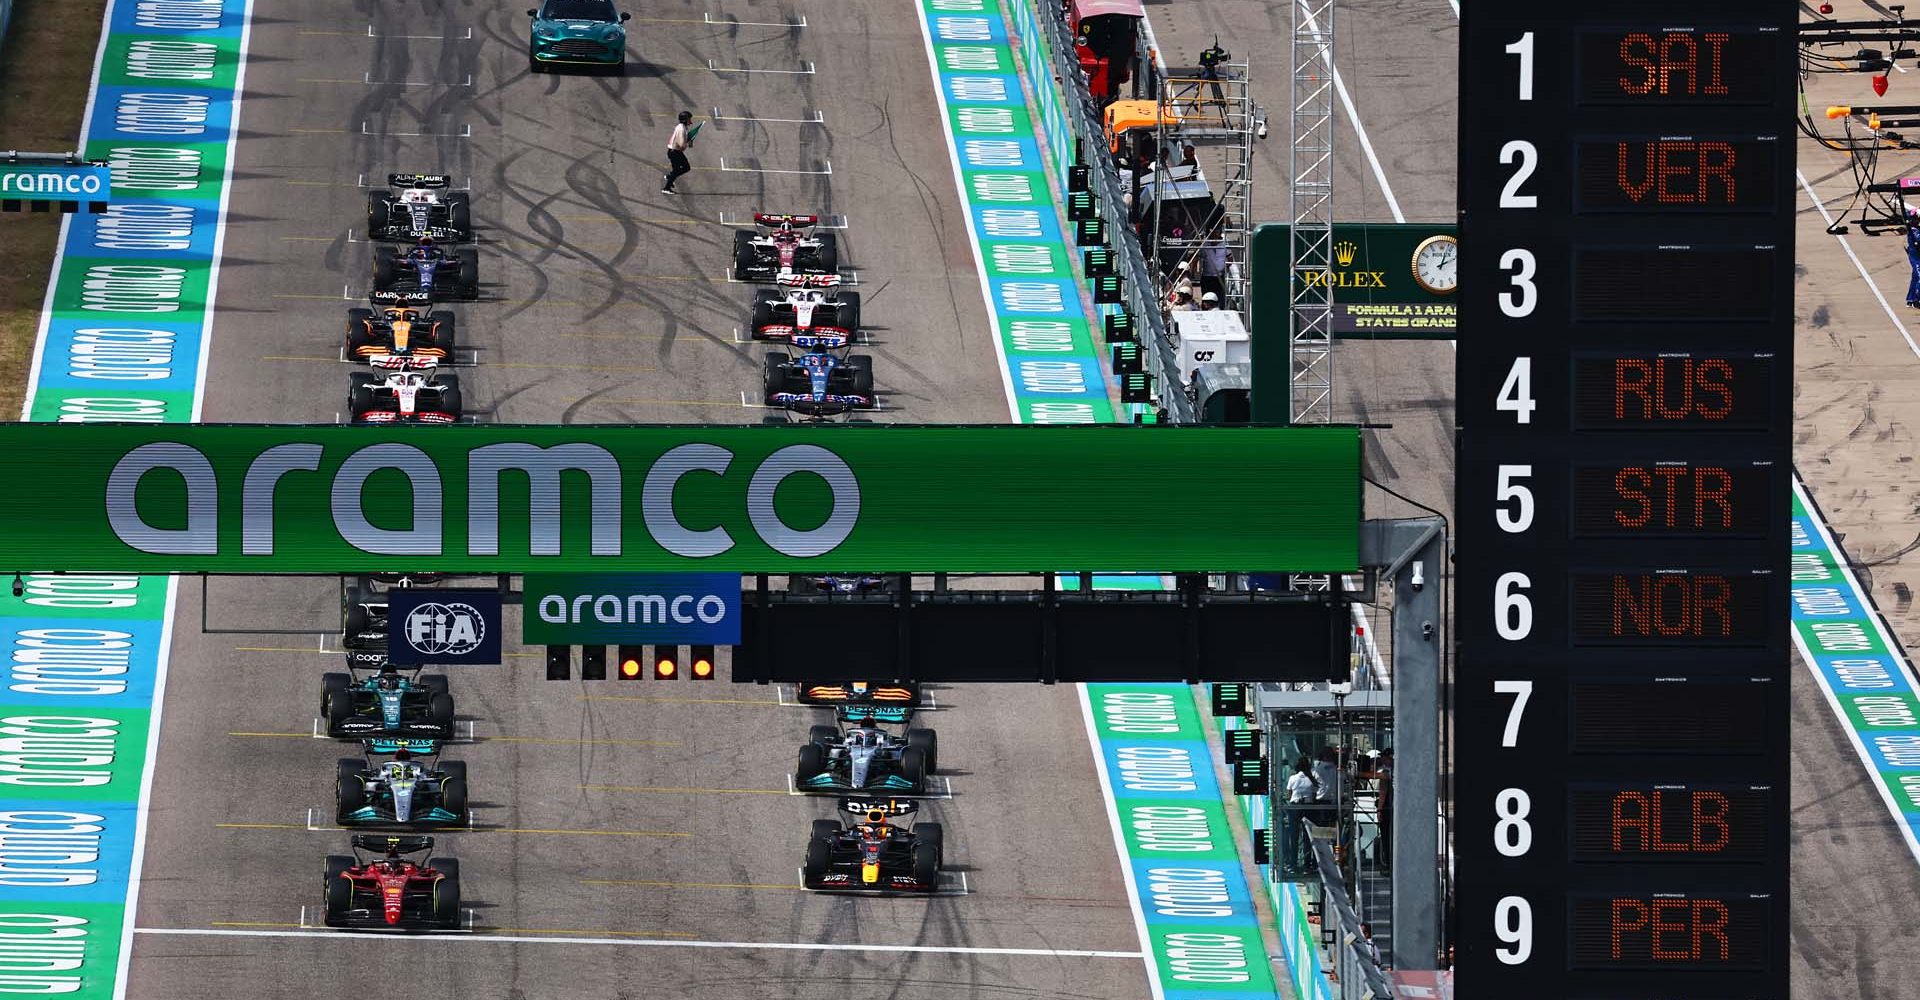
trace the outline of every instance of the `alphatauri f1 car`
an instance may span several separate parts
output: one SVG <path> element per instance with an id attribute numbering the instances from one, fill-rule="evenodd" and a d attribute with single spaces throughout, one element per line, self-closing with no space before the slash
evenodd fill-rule
<path id="1" fill-rule="evenodd" d="M 736 230 L 733 243 L 734 277 L 739 280 L 772 280 L 783 274 L 807 274 L 836 275 L 839 268 L 836 235 L 831 233 L 813 233 L 819 217 L 807 215 L 757 213 L 754 217 L 756 230 Z"/>
<path id="2" fill-rule="evenodd" d="M 457 859 L 433 856 L 434 841 L 431 837 L 360 835 L 351 837 L 353 856 L 327 855 L 324 870 L 325 925 L 335 927 L 394 930 L 457 929 L 460 925 L 460 873 Z"/>
<path id="3" fill-rule="evenodd" d="M 838 290 L 843 279 L 837 274 L 783 274 L 776 277 L 777 289 L 757 289 L 752 300 L 750 327 L 754 339 L 785 340 L 797 334 L 827 333 L 851 338 L 860 327 L 860 293 Z"/>
<path id="4" fill-rule="evenodd" d="M 371 373 L 355 372 L 350 374 L 348 409 L 351 424 L 394 424 L 398 423 L 447 424 L 457 423 L 462 414 L 462 400 L 458 377 L 433 370 L 403 370 L 380 376 Z"/>
<path id="5" fill-rule="evenodd" d="M 400 739 L 364 740 L 364 758 L 339 758 L 336 763 L 336 821 L 343 826 L 368 826 L 428 828 L 460 824 L 467 820 L 467 783 L 465 762 L 439 760 L 438 741 Z M 375 754 L 392 754 L 392 760 L 375 761 Z"/>
<path id="6" fill-rule="evenodd" d="M 840 809 L 859 818 L 851 827 L 833 820 L 814 821 L 807 845 L 803 876 L 804 887 L 815 890 L 890 893 L 928 893 L 937 890 L 939 870 L 943 862 L 943 829 L 939 824 L 928 822 L 904 828 L 888 821 L 893 818 L 916 813 L 918 806 L 910 801 L 847 798 L 840 801 Z"/>
<path id="7" fill-rule="evenodd" d="M 329 737 L 354 740 L 380 737 L 437 740 L 451 739 L 454 728 L 454 704 L 445 675 L 423 676 L 417 667 L 410 675 L 402 675 L 396 667 L 383 663 L 369 671 L 350 659 L 351 672 L 330 672 L 323 675 L 322 717 L 326 719 Z"/>
<path id="8" fill-rule="evenodd" d="M 468 193 L 450 191 L 452 180 L 446 175 L 398 173 L 387 175 L 389 190 L 368 192 L 368 236 L 373 240 L 412 242 L 424 236 L 447 242 L 467 242 L 473 239 Z"/>
<path id="9" fill-rule="evenodd" d="M 794 786 L 802 792 L 868 792 L 916 795 L 927 793 L 929 777 L 937 771 L 937 734 L 932 729 L 910 729 L 900 738 L 869 726 L 851 726 L 844 733 L 832 726 L 818 725 L 811 727 L 809 742 L 800 748 Z"/>

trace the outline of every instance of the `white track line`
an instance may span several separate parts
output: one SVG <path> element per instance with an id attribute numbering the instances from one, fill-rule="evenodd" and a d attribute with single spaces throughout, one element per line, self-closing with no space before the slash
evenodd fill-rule
<path id="1" fill-rule="evenodd" d="M 796 70 L 776 69 L 762 69 L 742 67 L 720 67 L 715 59 L 709 58 L 707 64 L 709 70 L 718 73 L 737 73 L 787 75 L 815 75 L 815 64 L 811 61 L 802 61 L 803 69 Z"/>
<path id="2" fill-rule="evenodd" d="M 823 169 L 814 170 L 729 166 L 725 157 L 719 157 L 719 167 L 724 172 L 746 172 L 766 174 L 804 175 L 825 176 L 833 174 L 830 160 L 823 160 Z"/>
<path id="3" fill-rule="evenodd" d="M 1395 222 L 1405 223 L 1406 219 L 1386 177 L 1385 173 L 1337 66 L 1333 64 L 1332 77 L 1339 98 L 1377 181 Z M 1300 13 L 1310 28 L 1317 33 L 1321 30 L 1312 14 L 1307 10 L 1305 0 L 1296 0 L 1301 6 Z M 1453 0 L 1458 14 L 1457 0 Z"/>
<path id="4" fill-rule="evenodd" d="M 803 118 L 791 118 L 763 117 L 752 115 L 742 115 L 738 116 L 722 115 L 720 107 L 713 107 L 711 111 L 710 119 L 715 120 L 727 120 L 757 122 L 808 124 L 824 124 L 824 117 L 822 111 L 816 110 L 811 113 L 811 117 Z"/>
<path id="5" fill-rule="evenodd" d="M 704 13 L 705 23 L 714 25 L 731 27 L 740 26 L 768 26 L 794 29 L 808 27 L 804 14 L 797 21 L 789 22 L 750 22 L 726 19 L 716 19 L 712 12 Z"/>
<path id="6" fill-rule="evenodd" d="M 1888 316 L 1916 358 L 1920 358 L 1920 349 L 1906 327 L 1870 275 L 1844 235 L 1833 233 L 1834 237 L 1854 265 L 1860 276 Z M 1796 177 L 1811 202 L 1825 221 L 1830 230 L 1835 221 L 1802 172 L 1796 168 Z"/>
<path id="7" fill-rule="evenodd" d="M 752 950 L 878 954 L 952 955 L 1142 960 L 1142 952 L 960 946 L 945 947 L 906 945 L 644 939 L 605 937 L 492 934 L 483 930 L 470 936 L 425 934 L 397 935 L 385 939 L 392 942 L 421 942 L 439 946 L 454 943 L 483 944 L 552 944 L 675 948 L 742 951 Z M 252 938 L 278 939 L 307 937 L 331 939 L 349 943 L 350 947 L 366 947 L 366 936 L 328 930 L 134 927 L 134 934 L 157 936 Z"/>

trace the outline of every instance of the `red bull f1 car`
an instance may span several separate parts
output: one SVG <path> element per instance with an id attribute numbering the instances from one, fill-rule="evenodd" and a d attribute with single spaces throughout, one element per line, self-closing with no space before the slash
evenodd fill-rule
<path id="1" fill-rule="evenodd" d="M 751 308 L 751 332 L 754 339 L 784 340 L 799 334 L 832 334 L 851 339 L 860 327 L 860 293 L 838 290 L 843 279 L 837 274 L 791 274 L 777 276 L 778 289 L 756 289 Z"/>
<path id="2" fill-rule="evenodd" d="M 444 930 L 460 928 L 460 873 L 457 859 L 433 856 L 434 841 L 431 837 L 362 835 L 351 837 L 353 856 L 329 855 L 325 861 L 325 925 L 332 927 L 389 930 Z"/>
<path id="3" fill-rule="evenodd" d="M 813 233 L 819 217 L 807 215 L 757 213 L 754 217 L 756 230 L 736 230 L 733 243 L 734 277 L 739 280 L 770 281 L 783 274 L 810 274 L 833 275 L 838 273 L 839 265 L 836 235 L 831 233 Z"/>
<path id="4" fill-rule="evenodd" d="M 384 376 L 360 372 L 350 374 L 348 412 L 351 424 L 454 424 L 461 418 L 463 405 L 458 377 L 428 369 L 395 371 Z"/>
<path id="5" fill-rule="evenodd" d="M 842 798 L 840 808 L 857 819 L 847 827 L 834 820 L 815 820 L 807 845 L 803 874 L 804 887 L 817 891 L 893 893 L 932 893 L 938 888 L 939 872 L 943 862 L 943 830 L 939 823 L 918 823 L 909 828 L 893 824 L 890 820 L 917 812 L 917 805 L 911 801 Z"/>
<path id="6" fill-rule="evenodd" d="M 470 216 L 469 194 L 450 191 L 452 179 L 445 175 L 398 173 L 387 175 L 388 191 L 371 191 L 368 196 L 368 235 L 371 240 L 412 242 L 424 236 L 447 242 L 471 242 L 474 237 Z"/>

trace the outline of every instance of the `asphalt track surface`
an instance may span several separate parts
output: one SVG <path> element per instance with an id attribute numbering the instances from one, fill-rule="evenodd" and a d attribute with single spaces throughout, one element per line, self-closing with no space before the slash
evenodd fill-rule
<path id="1" fill-rule="evenodd" d="M 298 998 L 419 992 L 466 998 L 1143 997 L 1148 991 L 1139 943 L 1073 689 L 943 688 L 925 724 L 939 728 L 954 798 L 929 805 L 968 895 L 889 900 L 816 896 L 796 887 L 807 822 L 830 815 L 829 801 L 787 795 L 784 777 L 818 712 L 778 705 L 775 689 L 717 683 L 548 682 L 530 654 L 456 675 L 451 688 L 478 741 L 449 751 L 470 764 L 478 830 L 441 836 L 442 851 L 459 857 L 477 933 L 433 938 L 314 932 L 324 854 L 345 852 L 347 833 L 308 829 L 309 807 L 327 824 L 334 760 L 352 747 L 311 737 L 322 671 L 340 668 L 315 635 L 203 633 L 200 587 L 181 585 L 128 995 L 137 998 Z M 363 295 L 370 263 L 360 176 L 379 184 L 388 171 L 446 172 L 472 184 L 485 301 L 454 307 L 479 366 L 460 370 L 469 411 L 498 422 L 755 422 L 760 347 L 735 342 L 750 287 L 725 281 L 732 219 L 760 210 L 843 214 L 842 265 L 858 270 L 885 422 L 1005 422 L 1007 409 L 917 23 L 902 7 L 872 3 L 663 2 L 634 10 L 625 76 L 529 75 L 522 10 L 436 0 L 369 3 L 256 3 L 204 418 L 208 421 L 331 422 L 344 405 L 348 368 L 334 360 L 347 308 Z M 337 600 L 328 580 L 215 580 L 204 607 L 215 628 L 326 629 Z M 674 198 L 657 194 L 673 114 L 718 109 Z"/>

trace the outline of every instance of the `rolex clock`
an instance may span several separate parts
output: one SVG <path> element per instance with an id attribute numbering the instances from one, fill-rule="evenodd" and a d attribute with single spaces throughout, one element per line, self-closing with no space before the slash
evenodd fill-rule
<path id="1" fill-rule="evenodd" d="M 1454 236 L 1442 234 L 1429 237 L 1418 244 L 1412 256 L 1412 270 L 1414 279 L 1425 290 L 1434 294 L 1450 294 L 1456 289 L 1458 280 L 1457 259 L 1457 242 Z"/>

